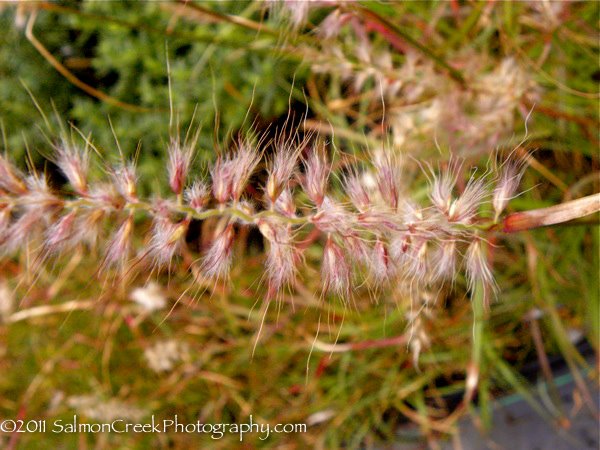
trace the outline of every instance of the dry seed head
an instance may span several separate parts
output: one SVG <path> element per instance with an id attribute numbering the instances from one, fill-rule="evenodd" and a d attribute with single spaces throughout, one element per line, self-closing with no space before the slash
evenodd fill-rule
<path id="1" fill-rule="evenodd" d="M 75 230 L 75 234 L 73 238 L 75 242 L 85 242 L 92 246 L 96 246 L 102 229 L 102 223 L 106 216 L 106 211 L 101 208 L 97 208 L 78 212 L 80 213 L 74 226 Z"/>
<path id="2" fill-rule="evenodd" d="M 239 201 L 249 179 L 259 162 L 262 155 L 253 147 L 249 141 L 243 141 L 238 144 L 238 150 L 232 161 L 233 163 L 232 192 L 234 201 Z"/>
<path id="3" fill-rule="evenodd" d="M 54 207 L 60 204 L 61 200 L 54 196 L 49 187 L 45 176 L 36 175 L 29 175 L 25 180 L 27 189 L 25 194 L 21 195 L 20 199 L 23 205 L 27 209 L 42 209 L 47 212 Z"/>
<path id="4" fill-rule="evenodd" d="M 215 198 L 219 204 L 225 204 L 230 199 L 232 192 L 233 164 L 231 160 L 219 156 L 211 170 L 212 184 L 212 191 Z"/>
<path id="5" fill-rule="evenodd" d="M 410 279 L 417 282 L 424 281 L 426 276 L 429 275 L 429 263 L 428 252 L 429 248 L 427 239 L 419 236 L 413 236 L 404 254 L 404 258 L 402 258 L 403 267 L 405 271 L 405 275 Z"/>

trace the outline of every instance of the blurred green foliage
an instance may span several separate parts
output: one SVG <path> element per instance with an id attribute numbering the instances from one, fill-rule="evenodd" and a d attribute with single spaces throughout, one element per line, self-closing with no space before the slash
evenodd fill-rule
<path id="1" fill-rule="evenodd" d="M 48 145 L 40 129 L 41 117 L 28 93 L 26 87 L 47 115 L 51 115 L 54 107 L 61 120 L 70 122 L 87 135 L 91 133 L 95 144 L 109 160 L 116 155 L 115 141 L 108 123 L 109 117 L 125 155 L 133 155 L 140 142 L 142 149 L 138 164 L 144 179 L 163 180 L 163 162 L 170 134 L 178 132 L 183 135 L 190 126 L 202 128 L 196 161 L 214 160 L 214 141 L 224 143 L 230 135 L 249 128 L 256 116 L 265 124 L 287 112 L 289 93 L 284 88 L 293 78 L 300 79 L 307 70 L 299 70 L 297 62 L 268 52 L 276 43 L 270 38 L 257 38 L 255 32 L 217 23 L 198 24 L 174 15 L 167 2 L 141 2 L 134 7 L 126 2 L 67 2 L 55 12 L 40 11 L 33 31 L 39 41 L 80 80 L 123 102 L 146 108 L 149 112 L 133 112 L 109 104 L 87 95 L 56 72 L 26 39 L 24 29 L 15 26 L 15 10 L 7 7 L 0 15 L 0 27 L 7 31 L 0 36 L 0 109 L 12 156 L 22 164 L 26 141 L 33 150 Z M 212 4 L 210 8 L 244 16 L 257 12 L 258 5 L 248 2 Z M 169 128 L 170 113 L 168 66 L 170 66 L 174 127 Z M 249 49 L 250 42 L 255 47 L 263 50 Z M 34 159 L 40 156 L 34 151 Z"/>

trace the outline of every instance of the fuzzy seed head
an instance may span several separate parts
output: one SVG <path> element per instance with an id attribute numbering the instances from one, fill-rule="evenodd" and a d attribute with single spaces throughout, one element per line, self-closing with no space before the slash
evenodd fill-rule
<path id="1" fill-rule="evenodd" d="M 417 282 L 423 281 L 429 272 L 429 267 L 428 248 L 429 250 L 428 240 L 421 237 L 413 237 L 411 242 L 405 253 L 404 263 L 404 267 L 407 277 Z"/>
<path id="2" fill-rule="evenodd" d="M 161 287 L 157 283 L 151 282 L 144 286 L 135 288 L 131 292 L 129 298 L 138 305 L 146 312 L 151 313 L 164 308 L 167 303 L 166 297 Z"/>
<path id="3" fill-rule="evenodd" d="M 103 209 L 93 209 L 81 212 L 80 213 L 74 226 L 75 228 L 75 235 L 73 238 L 75 242 L 84 242 L 93 247 L 97 244 L 99 237 L 101 233 L 103 220 L 106 218 L 106 211 Z"/>

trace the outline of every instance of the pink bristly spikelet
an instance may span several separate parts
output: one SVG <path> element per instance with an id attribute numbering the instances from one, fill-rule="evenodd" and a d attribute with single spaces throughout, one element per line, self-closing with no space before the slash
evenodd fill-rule
<path id="1" fill-rule="evenodd" d="M 212 180 L 212 193 L 219 205 L 223 205 L 228 202 L 232 195 L 233 162 L 220 154 L 210 171 Z"/>
<path id="2" fill-rule="evenodd" d="M 184 243 L 190 220 L 191 219 L 187 218 L 177 223 L 173 223 L 168 217 L 157 217 L 153 225 L 147 251 L 149 256 L 153 259 L 154 263 L 159 267 L 170 264 L 174 257 L 179 254 Z"/>
<path id="3" fill-rule="evenodd" d="M 442 213 L 447 215 L 451 206 L 453 198 L 453 189 L 456 184 L 461 165 L 458 161 L 453 159 L 450 162 L 447 168 L 439 170 L 437 174 L 432 173 L 433 179 L 431 183 L 429 197 L 435 207 Z"/>
<path id="4" fill-rule="evenodd" d="M 269 243 L 269 248 L 266 263 L 266 271 L 269 281 L 269 286 L 272 290 L 277 291 L 283 287 L 292 283 L 296 275 L 296 264 L 299 258 L 299 251 L 294 245 L 291 227 L 279 221 L 260 219 L 257 223 L 261 233 Z"/>
<path id="5" fill-rule="evenodd" d="M 496 222 L 506 207 L 509 201 L 514 197 L 524 173 L 525 163 L 526 160 L 524 158 L 520 160 L 509 160 L 503 164 L 496 186 L 494 190 L 492 203 L 494 210 L 494 221 Z"/>
<path id="6" fill-rule="evenodd" d="M 22 204 L 26 211 L 36 210 L 40 210 L 43 212 L 48 213 L 62 204 L 62 200 L 61 200 L 53 194 L 46 180 L 45 176 L 35 174 L 27 177 L 25 181 L 27 186 L 26 193 L 20 196 Z"/>
<path id="7" fill-rule="evenodd" d="M 38 231 L 52 222 L 53 216 L 62 205 L 62 201 L 51 192 L 45 177 L 35 174 L 29 176 L 25 179 L 26 191 L 19 196 L 19 204 L 20 215 L 10 226 L 3 246 L 5 251 L 9 253 L 13 253 L 22 247 L 23 243 L 31 240 L 37 234 L 33 231 Z"/>
<path id="8" fill-rule="evenodd" d="M 352 233 L 355 223 L 355 218 L 353 214 L 336 202 L 329 196 L 325 196 L 318 209 L 317 213 L 312 216 L 311 221 L 319 230 L 328 233 L 335 232 L 344 235 L 348 235 Z"/>
<path id="9" fill-rule="evenodd" d="M 106 269 L 110 266 L 116 265 L 123 269 L 130 252 L 131 242 L 134 226 L 134 219 L 131 213 L 120 226 L 112 238 L 107 247 L 104 259 L 100 269 Z"/>
<path id="10" fill-rule="evenodd" d="M 328 177 L 331 169 L 327 160 L 324 149 L 319 147 L 313 147 L 304 161 L 305 173 L 302 185 L 307 195 L 314 204 L 320 207 L 324 200 Z"/>
<path id="11" fill-rule="evenodd" d="M 391 275 L 393 270 L 387 245 L 378 238 L 373 248 L 369 268 L 376 284 L 381 284 L 387 281 Z"/>
<path id="12" fill-rule="evenodd" d="M 168 154 L 169 158 L 167 166 L 169 181 L 169 185 L 173 193 L 177 195 L 182 193 L 185 185 L 193 154 L 193 145 L 182 145 L 179 139 L 171 139 L 168 149 Z"/>
<path id="13" fill-rule="evenodd" d="M 114 184 L 118 192 L 129 202 L 136 203 L 138 199 L 137 194 L 137 177 L 135 167 L 133 163 L 129 163 L 118 166 L 114 169 L 111 172 Z"/>
<path id="14" fill-rule="evenodd" d="M 195 181 L 190 187 L 185 190 L 184 197 L 189 206 L 198 212 L 202 211 L 208 203 L 209 199 L 210 189 L 206 183 L 199 181 Z"/>
<path id="15" fill-rule="evenodd" d="M 75 231 L 74 226 L 77 216 L 75 211 L 71 211 L 63 216 L 57 221 L 55 222 L 47 229 L 46 234 L 45 245 L 48 250 L 53 252 L 67 248 L 72 244 L 74 244 L 73 237 Z"/>
<path id="16" fill-rule="evenodd" d="M 292 143 L 286 142 L 281 138 L 278 144 L 274 155 L 269 165 L 268 172 L 268 177 L 266 185 L 266 194 L 271 204 L 275 203 L 283 191 L 288 185 L 291 178 L 294 172 L 299 151 L 302 147 L 300 146 L 296 147 Z"/>
<path id="17" fill-rule="evenodd" d="M 102 230 L 103 221 L 107 215 L 107 211 L 101 208 L 91 209 L 83 211 L 80 211 L 74 226 L 75 230 L 73 238 L 73 243 L 86 243 L 91 246 L 94 247 L 97 243 Z"/>
<path id="18" fill-rule="evenodd" d="M 211 175 L 213 183 L 213 194 L 218 203 L 222 205 L 226 203 L 230 200 L 239 201 L 249 179 L 261 158 L 261 154 L 253 147 L 249 141 L 240 141 L 237 145 L 237 151 L 235 155 L 224 156 L 220 155 L 217 160 L 211 171 Z"/>
<path id="19" fill-rule="evenodd" d="M 339 296 L 344 300 L 348 299 L 350 290 L 351 274 L 352 270 L 347 256 L 344 251 L 339 245 L 335 243 L 331 236 L 328 236 L 326 244 L 323 251 L 322 268 L 322 272 L 324 291 L 328 291 L 333 292 Z"/>
<path id="20" fill-rule="evenodd" d="M 73 189 L 80 195 L 85 196 L 88 191 L 87 181 L 89 168 L 89 152 L 85 149 L 81 149 L 68 143 L 64 138 L 61 143 L 55 146 L 56 156 L 56 163 L 69 182 Z"/>
<path id="21" fill-rule="evenodd" d="M 405 254 L 403 260 L 403 267 L 405 271 L 405 276 L 413 281 L 419 283 L 425 280 L 429 273 L 429 260 L 428 255 L 429 245 L 428 240 L 422 236 L 413 236 Z"/>
<path id="22" fill-rule="evenodd" d="M 452 202 L 448 211 L 448 220 L 452 222 L 456 222 L 468 225 L 477 214 L 478 209 L 489 194 L 488 187 L 484 178 L 477 178 L 471 176 L 464 190 L 460 196 Z"/>
<path id="23" fill-rule="evenodd" d="M 399 206 L 400 186 L 399 184 L 401 175 L 401 171 L 399 163 L 391 153 L 387 150 L 378 154 L 375 160 L 376 175 L 377 181 L 377 186 L 383 200 L 392 210 L 396 210 Z"/>
<path id="24" fill-rule="evenodd" d="M 481 280 L 487 292 L 491 289 L 495 294 L 497 287 L 492 271 L 480 239 L 476 238 L 468 247 L 465 257 L 466 271 L 469 289 L 472 293 L 474 291 L 476 283 Z"/>
<path id="25" fill-rule="evenodd" d="M 26 192 L 27 188 L 23 180 L 22 174 L 8 161 L 6 157 L 0 155 L 0 189 L 4 190 L 12 194 L 18 195 Z"/>
<path id="26" fill-rule="evenodd" d="M 449 280 L 453 279 L 456 273 L 457 262 L 456 259 L 456 241 L 452 239 L 441 241 L 437 252 L 433 259 L 433 266 L 432 280 Z"/>
<path id="27" fill-rule="evenodd" d="M 291 190 L 287 188 L 281 192 L 276 201 L 274 205 L 274 210 L 289 218 L 296 218 L 296 206 Z"/>
<path id="28" fill-rule="evenodd" d="M 4 243 L 8 236 L 11 222 L 12 214 L 12 208 L 8 205 L 4 205 L 0 204 L 0 249 L 2 248 Z"/>
<path id="29" fill-rule="evenodd" d="M 229 223 L 226 227 L 214 240 L 211 246 L 206 253 L 203 259 L 201 269 L 204 275 L 209 278 L 223 278 L 227 276 L 231 267 L 233 244 L 235 233 L 233 224 Z"/>
<path id="30" fill-rule="evenodd" d="M 372 205 L 371 199 L 367 190 L 357 174 L 352 174 L 345 178 L 345 183 L 346 192 L 351 201 L 358 211 L 363 212 L 367 211 Z"/>
<path id="31" fill-rule="evenodd" d="M 249 179 L 261 159 L 262 155 L 248 140 L 243 140 L 237 144 L 237 152 L 232 160 L 233 166 L 232 184 L 231 188 L 233 199 L 235 202 L 239 201 L 245 189 Z"/>

